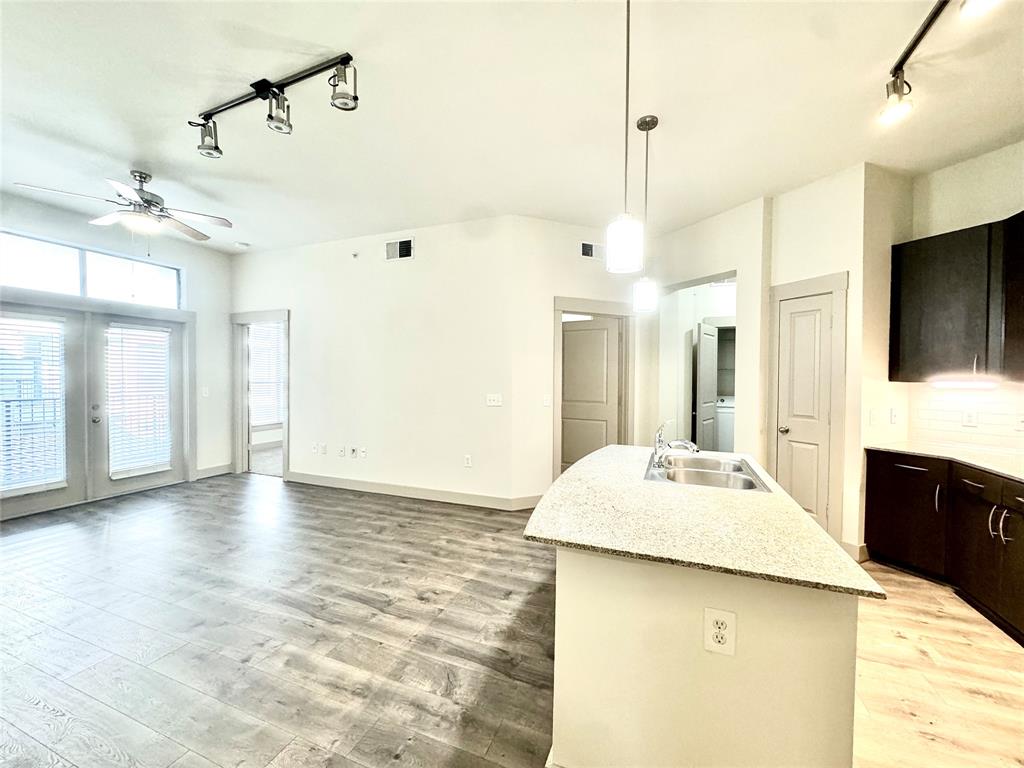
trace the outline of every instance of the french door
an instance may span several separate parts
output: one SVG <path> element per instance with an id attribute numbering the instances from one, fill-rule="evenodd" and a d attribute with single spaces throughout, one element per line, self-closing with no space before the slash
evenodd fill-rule
<path id="1" fill-rule="evenodd" d="M 181 323 L 51 308 L 6 304 L 0 315 L 0 512 L 4 519 L 185 479 L 183 355 L 185 330 Z"/>

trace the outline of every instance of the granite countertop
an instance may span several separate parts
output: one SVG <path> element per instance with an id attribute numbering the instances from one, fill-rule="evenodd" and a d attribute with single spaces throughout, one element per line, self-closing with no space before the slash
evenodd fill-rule
<path id="1" fill-rule="evenodd" d="M 885 591 L 749 456 L 741 454 L 772 492 L 726 489 L 644 480 L 652 448 L 614 445 L 605 447 L 581 459 L 560 476 L 546 492 L 532 514 L 523 535 L 531 541 L 742 576 L 867 597 L 885 599 Z M 737 456 L 704 451 L 705 456 Z"/>
<path id="2" fill-rule="evenodd" d="M 979 469 L 1004 475 L 1020 482 L 1024 482 L 1024 435 L 1021 439 L 1021 448 L 1015 451 L 958 444 L 932 442 L 915 440 L 867 445 L 867 449 L 889 451 L 908 454 L 944 458 L 972 466 Z"/>

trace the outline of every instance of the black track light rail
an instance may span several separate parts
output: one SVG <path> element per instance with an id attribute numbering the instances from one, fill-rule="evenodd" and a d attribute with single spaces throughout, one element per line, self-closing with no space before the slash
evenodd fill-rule
<path id="1" fill-rule="evenodd" d="M 891 77 L 896 77 L 898 73 L 902 72 L 907 62 L 930 30 L 948 4 L 950 0 L 938 0 L 894 64 L 890 71 Z"/>
<path id="2" fill-rule="evenodd" d="M 348 53 L 343 53 L 318 64 L 307 68 L 274 82 L 265 79 L 261 79 L 251 84 L 252 92 L 236 98 L 217 106 L 199 113 L 200 119 L 207 123 L 217 115 L 239 106 L 259 99 L 266 100 L 273 93 L 283 93 L 285 89 L 317 75 L 334 69 L 339 66 L 345 66 L 353 62 L 353 57 Z"/>

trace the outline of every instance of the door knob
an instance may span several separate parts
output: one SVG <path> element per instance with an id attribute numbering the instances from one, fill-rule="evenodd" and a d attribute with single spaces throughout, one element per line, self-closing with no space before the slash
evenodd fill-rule
<path id="1" fill-rule="evenodd" d="M 92 418 L 91 416 L 91 421 L 93 424 L 97 424 L 101 422 L 101 417 L 97 416 L 93 416 Z"/>
<path id="2" fill-rule="evenodd" d="M 778 428 L 778 432 L 781 434 L 787 434 L 790 432 L 790 428 L 787 426 L 782 426 Z"/>

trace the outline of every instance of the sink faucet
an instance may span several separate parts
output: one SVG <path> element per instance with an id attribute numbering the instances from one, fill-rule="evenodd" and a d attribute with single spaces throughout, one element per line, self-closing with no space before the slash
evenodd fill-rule
<path id="1" fill-rule="evenodd" d="M 659 468 L 664 468 L 663 458 L 669 449 L 685 449 L 692 453 L 699 453 L 699 448 L 694 442 L 687 440 L 674 440 L 667 443 L 664 438 L 664 429 L 668 422 L 664 422 L 658 428 L 655 435 L 654 467 Z"/>

